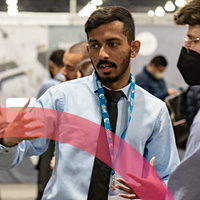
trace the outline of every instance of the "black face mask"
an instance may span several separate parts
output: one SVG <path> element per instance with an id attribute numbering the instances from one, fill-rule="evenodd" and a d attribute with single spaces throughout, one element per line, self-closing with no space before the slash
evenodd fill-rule
<path id="1" fill-rule="evenodd" d="M 200 54 L 192 50 L 189 50 L 184 47 L 182 47 L 181 51 L 177 65 L 177 66 L 185 81 L 188 85 L 200 85 Z"/>

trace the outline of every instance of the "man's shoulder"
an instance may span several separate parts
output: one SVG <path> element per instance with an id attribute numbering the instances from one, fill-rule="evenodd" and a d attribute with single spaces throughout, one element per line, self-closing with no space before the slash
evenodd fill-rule
<path id="1" fill-rule="evenodd" d="M 135 77 L 136 78 L 145 76 L 145 75 L 144 71 L 142 71 L 138 73 Z"/>
<path id="2" fill-rule="evenodd" d="M 86 89 L 95 91 L 95 83 L 92 76 L 90 76 L 92 75 L 88 76 L 72 80 L 64 82 L 59 84 L 54 87 L 55 90 L 68 91 L 76 92 L 76 91 L 80 92 L 84 89 L 85 91 Z"/>
<path id="3" fill-rule="evenodd" d="M 151 79 L 151 77 L 144 71 L 141 72 L 135 76 L 136 80 L 136 82 L 139 81 L 145 81 Z"/>
<path id="4" fill-rule="evenodd" d="M 148 103 L 148 101 L 153 104 L 154 103 L 160 105 L 165 105 L 165 103 L 163 101 L 151 94 L 147 91 L 138 85 L 136 83 L 136 87 L 135 89 L 138 100 L 139 99 L 143 101 L 147 101 Z"/>
<path id="5" fill-rule="evenodd" d="M 42 82 L 42 86 L 50 86 L 48 85 L 52 86 L 58 83 L 60 83 L 60 81 L 52 78 L 48 79 L 47 79 Z"/>

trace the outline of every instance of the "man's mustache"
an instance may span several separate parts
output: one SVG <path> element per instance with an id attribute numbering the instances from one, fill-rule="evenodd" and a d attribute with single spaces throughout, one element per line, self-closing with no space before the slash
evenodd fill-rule
<path id="1" fill-rule="evenodd" d="M 105 60 L 104 61 L 102 60 L 97 64 L 97 68 L 101 67 L 100 66 L 100 65 L 107 64 L 115 68 L 117 68 L 117 65 L 115 63 Z"/>

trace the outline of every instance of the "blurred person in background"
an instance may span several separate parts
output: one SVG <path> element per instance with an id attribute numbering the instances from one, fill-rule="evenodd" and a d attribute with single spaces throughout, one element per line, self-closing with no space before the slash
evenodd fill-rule
<path id="1" fill-rule="evenodd" d="M 37 99 L 48 89 L 52 86 L 53 86 L 61 82 L 65 81 L 65 77 L 61 72 L 63 67 L 63 63 L 62 59 L 65 52 L 64 50 L 59 49 L 54 51 L 53 51 L 49 59 L 49 63 L 48 61 L 49 66 L 49 70 L 51 78 L 43 81 L 42 84 L 41 88 L 39 90 L 37 97 Z"/>
<path id="2" fill-rule="evenodd" d="M 40 89 L 37 96 L 37 99 L 48 89 L 53 86 L 60 83 L 65 81 L 65 76 L 61 73 L 63 66 L 63 56 L 65 52 L 66 51 L 58 49 L 54 51 L 53 51 L 49 59 L 49 70 L 51 77 L 52 78 L 43 81 Z M 50 140 L 49 145 L 47 151 L 43 154 L 39 156 L 39 160 L 37 165 L 36 168 L 38 171 L 37 193 L 37 197 L 36 200 L 40 200 L 41 199 L 46 185 L 50 178 L 52 173 L 52 169 L 50 168 L 50 164 L 55 148 L 55 142 L 54 140 Z"/>
<path id="3" fill-rule="evenodd" d="M 63 78 L 60 80 L 67 80 L 67 81 L 89 75 L 94 71 L 93 67 L 89 58 L 89 55 L 86 48 L 86 42 L 81 42 L 75 44 L 69 48 L 66 52 L 62 51 L 62 56 L 57 57 L 57 63 L 61 63 L 62 63 L 62 67 L 58 68 L 60 69 L 59 74 L 61 75 L 60 77 L 56 76 L 59 78 Z M 55 161 L 54 150 L 55 152 L 55 141 L 51 140 L 49 144 L 48 150 L 45 153 L 40 156 L 39 162 L 37 168 L 39 169 L 38 180 L 38 195 L 37 200 L 40 200 L 43 194 L 45 187 L 51 176 L 53 167 L 54 167 Z M 53 76 L 53 72 L 57 72 L 58 71 L 54 68 L 56 67 L 56 63 L 54 62 L 55 63 L 50 62 L 49 64 L 51 64 L 50 70 L 52 69 L 51 73 Z M 57 51 L 54 53 L 58 53 Z M 46 92 L 44 90 L 44 89 L 42 91 Z M 58 80 L 55 81 L 59 81 L 59 79 Z M 62 70 L 62 75 L 61 73 Z M 56 82 L 59 83 L 61 82 Z"/>
<path id="4" fill-rule="evenodd" d="M 82 61 L 86 59 L 89 59 L 89 55 L 86 48 L 87 42 L 81 42 L 76 44 L 71 47 L 70 48 L 70 49 L 65 52 L 63 59 L 64 66 L 62 69 L 62 73 L 66 78 L 67 81 L 79 78 L 83 76 L 78 68 L 78 64 Z"/>
<path id="5" fill-rule="evenodd" d="M 160 55 L 156 55 L 150 62 L 149 65 L 145 66 L 142 72 L 141 72 L 135 77 L 136 79 L 136 84 L 140 86 L 144 89 L 148 91 L 148 92 L 162 100 L 169 95 L 174 94 L 178 93 L 177 92 L 176 90 L 171 88 L 167 89 L 165 81 L 163 77 L 164 72 L 166 69 L 167 65 L 167 61 L 165 57 Z"/>

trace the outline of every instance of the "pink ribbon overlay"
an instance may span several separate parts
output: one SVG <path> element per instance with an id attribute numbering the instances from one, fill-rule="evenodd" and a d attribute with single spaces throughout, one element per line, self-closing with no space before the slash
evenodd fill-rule
<path id="1" fill-rule="evenodd" d="M 159 175 L 144 157 L 128 143 L 113 133 L 105 130 L 105 128 L 100 125 L 81 117 L 72 114 L 50 109 L 27 107 L 26 112 L 25 119 L 35 116 L 38 119 L 24 126 L 27 127 L 34 126 L 41 123 L 45 124 L 44 128 L 36 130 L 30 132 L 26 132 L 26 136 L 39 132 L 43 133 L 43 138 L 45 138 L 58 141 L 72 145 L 97 157 L 112 168 L 125 180 L 131 185 L 132 189 L 136 192 L 140 199 L 147 200 L 174 200 L 174 198 L 170 191 Z M 22 108 L 16 108 L 2 108 L 0 112 L 0 126 L 2 130 L 6 125 L 5 121 L 14 118 Z M 120 148 L 120 144 L 124 142 L 115 166 L 114 167 L 111 161 L 109 148 L 106 133 L 114 138 L 114 155 L 113 159 L 114 161 Z M 9 137 L 23 136 L 17 131 L 9 135 Z M 0 137 L 6 137 L 5 135 L 1 136 Z M 98 148 L 96 147 L 98 142 Z"/>

